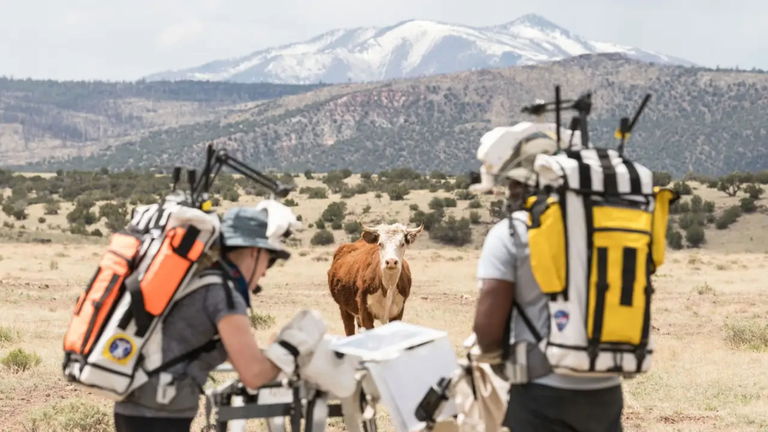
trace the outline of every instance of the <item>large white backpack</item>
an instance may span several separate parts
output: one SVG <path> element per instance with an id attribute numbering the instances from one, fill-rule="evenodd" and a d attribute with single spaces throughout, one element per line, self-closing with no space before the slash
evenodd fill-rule
<path id="1" fill-rule="evenodd" d="M 188 284 L 198 262 L 218 237 L 220 228 L 217 215 L 167 199 L 163 203 L 140 207 L 135 210 L 126 232 L 114 234 L 95 274 L 77 300 L 64 341 L 65 356 L 63 366 L 64 376 L 75 382 L 103 392 L 119 401 L 146 381 L 150 375 L 180 360 L 162 358 L 162 320 L 175 302 L 205 284 Z M 207 345 L 194 350 L 199 351 L 214 348 Z"/>
<path id="2" fill-rule="evenodd" d="M 651 327 L 651 302 L 653 291 L 651 276 L 664 260 L 666 230 L 670 202 L 677 196 L 669 189 L 654 188 L 651 171 L 640 164 L 624 158 L 614 149 L 585 148 L 538 156 L 533 164 L 539 180 L 539 193 L 528 201 L 529 222 L 528 237 L 532 272 L 541 290 L 549 299 L 550 329 L 546 340 L 539 339 L 548 360 L 554 371 L 565 374 L 621 375 L 628 376 L 649 370 L 653 350 Z"/>

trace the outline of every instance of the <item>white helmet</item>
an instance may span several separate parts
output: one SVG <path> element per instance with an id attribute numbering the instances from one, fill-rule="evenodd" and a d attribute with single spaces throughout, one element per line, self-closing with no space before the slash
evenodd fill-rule
<path id="1" fill-rule="evenodd" d="M 236 207 L 227 211 L 222 218 L 221 231 L 223 245 L 229 247 L 257 247 L 271 251 L 277 259 L 288 259 L 290 255 L 282 241 L 288 238 L 293 230 L 298 230 L 301 226 L 291 209 L 274 200 L 264 200 L 255 207 Z"/>
<path id="2" fill-rule="evenodd" d="M 480 171 L 481 177 L 481 183 L 469 186 L 472 192 L 487 192 L 500 182 L 502 178 L 512 179 L 530 185 L 535 185 L 536 177 L 533 168 L 533 162 L 538 154 L 553 154 L 559 149 L 556 141 L 555 124 L 551 123 L 540 123 L 522 122 L 510 127 L 498 127 L 488 132 L 480 139 L 481 143 L 476 155 L 482 164 Z M 561 127 L 561 137 L 570 137 L 571 132 Z M 574 138 L 579 145 L 578 131 Z"/>

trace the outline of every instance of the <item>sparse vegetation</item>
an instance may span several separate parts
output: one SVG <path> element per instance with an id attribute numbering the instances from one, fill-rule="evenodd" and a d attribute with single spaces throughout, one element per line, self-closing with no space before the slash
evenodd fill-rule
<path id="1" fill-rule="evenodd" d="M 251 327 L 256 330 L 263 330 L 268 329 L 274 325 L 276 321 L 275 317 L 268 313 L 261 313 L 251 310 L 249 314 L 249 319 Z"/>
<path id="2" fill-rule="evenodd" d="M 40 356 L 33 352 L 28 352 L 20 348 L 16 348 L 8 353 L 0 359 L 0 363 L 6 368 L 15 373 L 24 372 L 38 366 L 42 360 Z"/>
<path id="3" fill-rule="evenodd" d="M 4 326 L 0 326 L 0 345 L 15 342 L 18 338 L 18 332 L 14 329 Z"/>
<path id="4" fill-rule="evenodd" d="M 333 233 L 325 229 L 321 229 L 315 233 L 309 242 L 313 245 L 328 245 L 334 243 L 334 238 Z"/>
<path id="5" fill-rule="evenodd" d="M 730 347 L 734 349 L 743 349 L 760 352 L 768 350 L 768 320 L 753 319 L 755 320 L 732 321 L 725 324 L 723 328 L 725 340 Z"/>
<path id="6" fill-rule="evenodd" d="M 108 432 L 114 430 L 112 414 L 109 410 L 86 399 L 80 398 L 75 398 L 54 403 L 32 411 L 24 425 L 25 431 L 32 432 Z"/>

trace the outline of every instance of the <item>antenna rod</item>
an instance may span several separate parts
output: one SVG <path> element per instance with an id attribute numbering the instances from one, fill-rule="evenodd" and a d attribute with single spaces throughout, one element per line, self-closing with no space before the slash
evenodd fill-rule
<path id="1" fill-rule="evenodd" d="M 560 112 L 561 106 L 561 99 L 560 86 L 556 84 L 555 89 L 555 109 L 556 127 L 556 131 L 557 145 L 559 150 L 561 143 L 561 134 L 560 130 L 561 118 Z"/>
<path id="2" fill-rule="evenodd" d="M 649 93 L 644 96 L 644 97 L 640 105 L 632 119 L 628 127 L 627 133 L 628 132 L 630 132 L 634 127 L 634 126 L 645 107 L 651 98 L 651 94 Z"/>

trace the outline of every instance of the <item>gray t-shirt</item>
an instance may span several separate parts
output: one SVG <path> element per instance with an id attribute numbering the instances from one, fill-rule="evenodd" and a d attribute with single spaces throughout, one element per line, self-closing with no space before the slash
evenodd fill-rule
<path id="1" fill-rule="evenodd" d="M 508 217 L 497 223 L 489 232 L 485 240 L 479 261 L 477 275 L 478 279 L 497 279 L 515 283 L 514 301 L 521 306 L 542 337 L 547 337 L 549 333 L 549 315 L 546 297 L 541 292 L 532 274 L 530 266 L 527 233 L 527 212 L 517 212 L 513 214 L 516 239 L 511 235 Z M 588 390 L 612 387 L 620 384 L 619 377 L 581 377 L 552 373 L 534 380 L 534 382 L 558 388 L 580 390 Z M 513 313 L 510 342 L 523 340 L 536 343 L 535 338 L 518 313 Z"/>
<path id="2" fill-rule="evenodd" d="M 166 362 L 203 345 L 217 336 L 217 324 L 225 316 L 233 314 L 247 315 L 247 308 L 243 297 L 227 284 L 223 283 L 199 288 L 177 302 L 163 321 L 163 358 Z M 209 372 L 227 359 L 227 353 L 220 342 L 212 351 L 202 353 L 196 358 L 169 368 L 166 372 L 173 375 L 176 388 L 176 396 L 166 405 L 159 404 L 155 401 L 160 377 L 154 373 L 147 383 L 136 389 L 124 400 L 115 404 L 115 412 L 125 415 L 149 417 L 177 417 L 190 418 L 196 415 L 202 387 L 206 382 Z M 228 296 L 233 303 L 229 304 Z"/>

